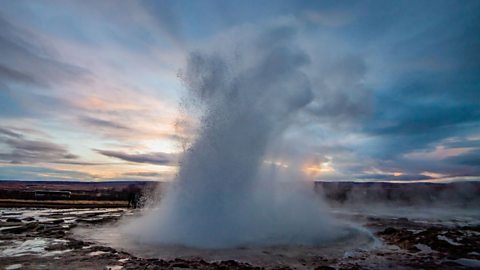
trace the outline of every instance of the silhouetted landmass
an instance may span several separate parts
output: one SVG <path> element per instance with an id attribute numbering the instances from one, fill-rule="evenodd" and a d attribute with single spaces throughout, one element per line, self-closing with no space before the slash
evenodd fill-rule
<path id="1" fill-rule="evenodd" d="M 389 204 L 412 205 L 440 205 L 463 206 L 471 206 L 475 207 L 480 206 L 480 182 L 472 182 L 437 183 L 423 182 L 404 183 L 374 182 L 316 182 L 315 187 L 316 191 L 324 194 L 325 198 L 331 203 L 356 205 L 365 203 L 372 204 Z"/>
<path id="2" fill-rule="evenodd" d="M 5 180 L 0 182 L 0 206 L 11 206 L 60 207 L 70 207 L 74 206 L 83 207 L 136 207 L 143 191 L 149 189 L 154 189 L 158 184 L 157 182 L 127 181 L 96 182 L 72 181 L 25 181 Z"/>
<path id="3" fill-rule="evenodd" d="M 141 181 L 113 181 L 109 182 L 63 181 L 27 181 L 5 180 L 0 182 L 0 206 L 70 207 L 74 206 L 87 207 L 136 207 L 139 199 L 142 195 L 156 189 L 160 185 L 166 184 L 161 182 Z M 327 201 L 333 204 L 356 204 L 367 203 L 413 205 L 434 205 L 480 206 L 480 182 L 428 183 L 399 183 L 377 182 L 315 182 L 315 190 L 323 195 Z"/>

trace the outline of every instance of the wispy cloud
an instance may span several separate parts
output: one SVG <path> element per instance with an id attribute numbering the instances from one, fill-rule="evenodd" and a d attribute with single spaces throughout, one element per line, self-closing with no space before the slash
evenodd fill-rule
<path id="1" fill-rule="evenodd" d="M 478 156 L 480 127 L 479 87 L 480 53 L 480 36 L 478 32 L 480 3 L 472 1 L 459 5 L 453 1 L 395 2 L 374 1 L 363 4 L 316 1 L 265 1 L 260 5 L 249 5 L 239 1 L 163 1 L 147 1 L 98 2 L 84 1 L 48 2 L 9 1 L 1 4 L 0 20 L 0 161 L 2 166 L 20 163 L 18 168 L 8 170 L 8 177 L 31 164 L 55 171 L 44 173 L 98 179 L 113 179 L 129 177 L 163 177 L 166 173 L 151 168 L 174 168 L 178 161 L 175 153 L 180 151 L 180 144 L 194 137 L 196 131 L 191 124 L 198 120 L 198 112 L 179 112 L 177 106 L 185 88 L 177 76 L 179 69 L 185 65 L 187 52 L 198 47 L 229 47 L 243 44 L 225 44 L 228 35 L 253 33 L 273 22 L 286 22 L 297 30 L 296 43 L 306 54 L 308 62 L 302 69 L 310 79 L 313 100 L 296 118 L 283 136 L 291 147 L 281 146 L 267 154 L 285 159 L 328 162 L 332 170 L 321 174 L 318 179 L 386 179 L 390 180 L 456 176 L 479 176 Z"/>
<path id="2" fill-rule="evenodd" d="M 102 150 L 97 150 L 96 151 L 101 154 L 106 156 L 115 158 L 120 159 L 126 161 L 140 163 L 148 163 L 156 165 L 174 165 L 177 159 L 177 155 L 173 154 L 159 152 L 147 153 L 138 154 L 126 153 L 118 151 Z"/>
<path id="3" fill-rule="evenodd" d="M 0 144 L 4 145 L 3 149 L 8 149 L 10 151 L 0 152 L 0 161 L 14 163 L 28 163 L 51 162 L 70 160 L 74 160 L 78 158 L 78 156 L 71 153 L 68 150 L 65 146 L 56 144 L 48 141 L 28 139 L 21 134 L 5 128 L 0 128 Z"/>
<path id="4" fill-rule="evenodd" d="M 1 136 L 9 137 L 11 138 L 15 138 L 19 139 L 23 137 L 21 134 L 13 130 L 1 127 L 0 128 L 0 132 Z"/>
<path id="5" fill-rule="evenodd" d="M 85 116 L 84 116 L 80 118 L 81 122 L 86 124 L 86 125 L 94 127 L 92 128 L 109 129 L 127 131 L 132 131 L 132 129 L 126 126 L 116 122 L 109 120 L 107 120 L 96 118 Z"/>

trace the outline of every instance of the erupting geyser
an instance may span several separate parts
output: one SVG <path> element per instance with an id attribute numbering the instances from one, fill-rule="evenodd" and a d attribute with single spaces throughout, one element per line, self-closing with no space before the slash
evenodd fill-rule
<path id="1" fill-rule="evenodd" d="M 195 247 L 218 248 L 254 245 L 310 245 L 321 244 L 336 238 L 340 233 L 329 215 L 325 213 L 322 203 L 299 174 L 284 174 L 264 164 L 265 155 L 272 142 L 278 138 L 289 124 L 296 113 L 312 101 L 313 95 L 308 77 L 302 70 L 309 62 L 309 56 L 295 44 L 295 29 L 287 26 L 271 28 L 263 32 L 238 38 L 242 42 L 234 42 L 230 49 L 210 52 L 200 51 L 189 55 L 187 66 L 181 76 L 189 91 L 189 96 L 194 104 L 201 105 L 204 110 L 198 135 L 183 157 L 178 175 L 157 208 L 145 212 L 142 216 L 126 226 L 126 231 L 140 241 L 163 244 L 177 244 Z M 296 178 L 291 181 L 283 181 L 288 178 Z"/>

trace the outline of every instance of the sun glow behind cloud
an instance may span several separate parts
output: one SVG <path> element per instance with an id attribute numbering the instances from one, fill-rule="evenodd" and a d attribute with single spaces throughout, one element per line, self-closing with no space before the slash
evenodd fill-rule
<path id="1" fill-rule="evenodd" d="M 335 171 L 331 161 L 330 160 L 328 161 L 322 162 L 318 164 L 306 164 L 302 167 L 302 171 L 307 175 L 314 178 L 315 179 L 323 175 L 328 174 L 334 173 Z"/>

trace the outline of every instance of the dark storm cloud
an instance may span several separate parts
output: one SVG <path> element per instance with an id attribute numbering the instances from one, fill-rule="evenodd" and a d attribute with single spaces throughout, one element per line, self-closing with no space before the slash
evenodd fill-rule
<path id="1" fill-rule="evenodd" d="M 473 147 L 480 148 L 480 140 L 463 140 L 461 141 L 456 141 L 445 143 L 444 145 L 449 148 L 469 148 Z"/>
<path id="2" fill-rule="evenodd" d="M 387 157 L 394 158 L 415 150 L 427 149 L 432 149 L 443 140 L 452 136 L 463 135 L 473 132 L 480 127 L 480 106 L 464 104 L 459 104 L 451 105 L 434 103 L 430 104 L 414 104 L 417 102 L 412 100 L 407 103 L 397 105 L 387 102 L 377 106 L 379 110 L 373 119 L 366 125 L 366 131 L 376 137 L 375 143 L 377 147 L 370 146 L 370 152 L 381 157 Z M 429 97 L 423 97 L 424 100 Z"/>
<path id="3" fill-rule="evenodd" d="M 363 82 L 367 71 L 367 65 L 362 57 L 355 55 L 346 55 L 321 68 L 321 72 L 314 84 L 316 87 L 316 99 L 307 107 L 307 111 L 314 116 L 330 122 L 354 120 L 368 115 L 371 110 L 371 90 L 366 87 Z"/>
<path id="4" fill-rule="evenodd" d="M 476 168 L 480 168 L 480 148 L 465 153 L 457 156 L 451 157 L 446 159 L 446 161 L 456 164 L 464 165 L 469 166 L 475 166 Z M 477 170 L 480 172 L 480 169 Z"/>
<path id="5" fill-rule="evenodd" d="M 133 154 L 117 151 L 103 150 L 95 149 L 95 151 L 105 156 L 116 158 L 127 161 L 131 162 L 140 163 L 146 163 L 158 165 L 174 165 L 176 162 L 176 156 L 172 154 L 157 152 L 138 154 Z"/>
<path id="6" fill-rule="evenodd" d="M 419 106 L 411 107 L 411 111 L 407 112 L 389 120 L 393 124 L 382 127 L 377 125 L 385 120 L 382 119 L 384 115 L 374 119 L 376 126 L 374 130 L 368 130 L 376 138 L 369 144 L 364 145 L 364 151 L 368 153 L 373 157 L 382 159 L 397 160 L 398 164 L 402 164 L 403 156 L 411 152 L 426 151 L 432 151 L 446 139 L 453 136 L 470 134 L 478 130 L 480 115 L 480 111 L 476 108 L 472 106 L 464 106 L 458 105 L 455 109 L 445 108 L 439 108 L 438 105 L 427 107 Z M 425 169 L 432 165 L 425 161 L 417 160 L 417 163 L 423 164 Z M 471 147 L 474 146 L 468 142 L 463 142 L 464 146 Z M 412 167 L 405 169 L 414 169 Z"/>
<path id="7" fill-rule="evenodd" d="M 396 134 L 403 134 L 412 135 L 429 133 L 433 131 L 436 131 L 448 133 L 447 130 L 458 125 L 478 124 L 480 117 L 480 106 L 464 104 L 457 104 L 453 106 L 445 104 L 416 104 L 413 100 L 409 103 L 404 104 L 399 108 L 397 108 L 395 113 L 396 115 L 395 120 L 392 124 L 384 126 L 376 126 L 371 131 L 377 134 L 385 135 Z"/>
<path id="8" fill-rule="evenodd" d="M 44 140 L 34 140 L 25 138 L 25 136 L 13 130 L 5 128 L 0 128 L 0 142 L 3 151 L 0 152 L 0 161 L 14 163 L 27 163 L 52 162 L 66 160 L 73 160 L 78 158 L 77 156 L 69 152 L 66 147 Z"/>
<path id="9" fill-rule="evenodd" d="M 450 137 L 473 135 L 478 134 L 480 127 L 480 55 L 478 51 L 480 44 L 480 18 L 477 14 L 480 9 L 478 2 L 466 2 L 470 9 L 460 7 L 449 2 L 442 2 L 433 7 L 438 13 L 428 12 L 423 14 L 424 18 L 413 14 L 411 22 L 405 21 L 403 25 L 398 23 L 391 27 L 406 37 L 391 43 L 388 50 L 393 55 L 390 59 L 395 70 L 395 76 L 389 88 L 377 93 L 374 102 L 375 113 L 364 125 L 364 132 L 375 138 L 361 150 L 377 158 L 388 159 L 401 168 L 406 164 L 402 156 L 413 151 L 432 150 Z M 475 153 L 447 159 L 454 164 L 462 164 L 466 166 L 475 166 Z M 444 166 L 443 161 L 432 162 L 416 160 L 423 168 Z M 407 31 L 406 26 L 413 22 L 423 22 L 417 31 Z M 465 141 L 461 144 L 467 147 L 473 147 L 471 142 Z M 414 170 L 414 166 L 410 164 L 403 169 Z M 451 142 L 449 147 L 460 147 L 458 141 L 455 146 Z M 424 24 L 423 20 L 431 19 L 429 24 Z M 451 172 L 460 171 L 456 166 Z"/>
<path id="10" fill-rule="evenodd" d="M 451 157 L 434 159 L 418 158 L 407 158 L 399 157 L 383 161 L 376 160 L 377 168 L 385 170 L 393 170 L 407 172 L 411 175 L 419 175 L 423 174 L 427 175 L 431 172 L 442 175 L 441 177 L 475 176 L 479 175 L 480 171 L 478 166 L 465 165 L 458 162 L 456 162 L 457 156 Z M 462 156 L 464 154 L 459 154 L 458 156 Z M 431 176 L 435 178 L 439 176 Z"/>
<path id="11" fill-rule="evenodd" d="M 387 181 L 392 180 L 400 181 L 421 180 L 426 180 L 431 179 L 433 178 L 425 175 L 401 175 L 383 174 L 366 174 L 364 175 L 357 176 L 357 179 L 370 180 L 383 180 Z"/>
<path id="12" fill-rule="evenodd" d="M 478 50 L 480 46 L 480 18 L 476 15 L 480 9 L 478 2 L 470 1 L 461 7 L 454 2 L 442 1 L 433 3 L 426 1 L 418 4 L 368 2 L 374 6 L 383 6 L 374 13 L 367 11 L 365 5 L 347 8 L 357 14 L 363 14 L 367 16 L 357 16 L 354 24 L 346 25 L 344 29 L 350 36 L 353 43 L 371 47 L 372 50 L 379 50 L 386 65 L 390 81 L 387 89 L 376 89 L 373 98 L 373 114 L 364 122 L 362 131 L 372 138 L 370 142 L 360 147 L 360 151 L 375 159 L 387 159 L 395 161 L 389 166 L 396 165 L 400 167 L 403 163 L 401 156 L 412 151 L 432 149 L 445 139 L 454 136 L 474 135 L 480 125 L 480 99 L 478 86 L 480 82 L 480 64 Z M 327 111 L 333 112 L 343 106 L 331 106 Z M 425 161 L 415 161 L 426 165 L 432 165 Z M 349 98 L 341 98 L 342 102 L 347 102 Z M 353 100 L 361 103 L 362 98 Z"/>

